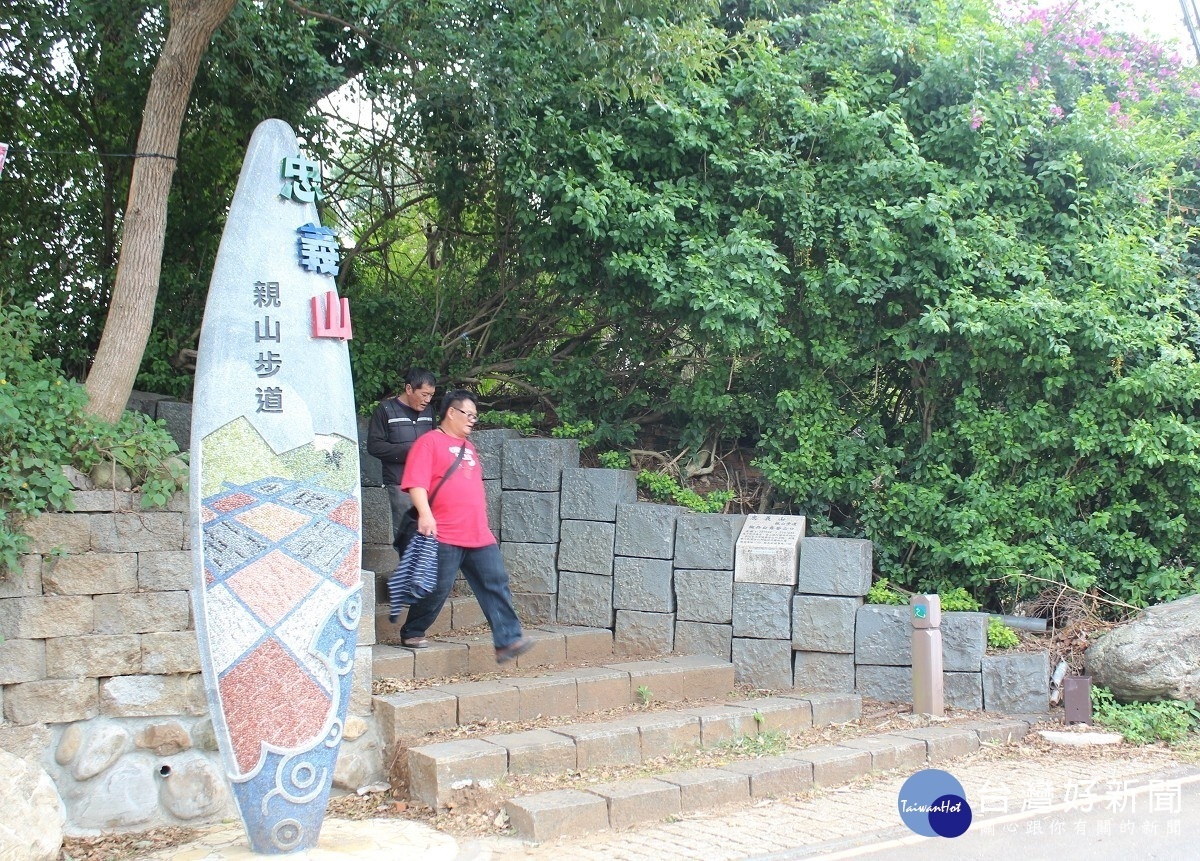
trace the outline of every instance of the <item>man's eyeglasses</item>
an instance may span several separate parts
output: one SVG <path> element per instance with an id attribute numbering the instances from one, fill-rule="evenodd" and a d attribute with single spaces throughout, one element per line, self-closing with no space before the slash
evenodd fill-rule
<path id="1" fill-rule="evenodd" d="M 475 413 L 468 412 L 452 405 L 449 409 L 453 409 L 464 415 L 468 422 L 475 423 L 478 419 L 478 415 Z"/>

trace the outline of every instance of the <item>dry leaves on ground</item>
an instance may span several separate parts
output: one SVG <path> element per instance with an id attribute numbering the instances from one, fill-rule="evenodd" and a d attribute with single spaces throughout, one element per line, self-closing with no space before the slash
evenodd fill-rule
<path id="1" fill-rule="evenodd" d="M 179 826 L 167 826 L 138 832 L 107 834 L 95 837 L 65 837 L 60 853 L 60 861 L 109 861 L 131 858 L 144 854 L 188 843 L 195 839 L 199 833 L 196 829 Z"/>

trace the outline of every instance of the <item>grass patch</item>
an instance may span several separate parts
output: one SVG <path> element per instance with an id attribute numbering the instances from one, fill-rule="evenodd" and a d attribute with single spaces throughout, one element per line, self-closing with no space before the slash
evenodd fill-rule
<path id="1" fill-rule="evenodd" d="M 778 730 L 765 730 L 753 736 L 742 736 L 721 742 L 711 747 L 714 752 L 729 754 L 743 758 L 747 758 L 782 755 L 788 748 L 788 735 Z"/>

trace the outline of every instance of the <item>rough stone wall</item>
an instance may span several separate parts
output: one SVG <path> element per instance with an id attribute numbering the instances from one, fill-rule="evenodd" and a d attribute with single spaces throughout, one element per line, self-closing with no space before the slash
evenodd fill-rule
<path id="1" fill-rule="evenodd" d="M 54 780 L 66 806 L 68 832 L 202 821 L 232 815 L 231 800 L 206 703 L 189 593 L 193 573 L 184 495 L 178 495 L 165 510 L 142 510 L 136 494 L 93 490 L 74 493 L 74 513 L 45 513 L 26 524 L 31 545 L 18 570 L 0 583 L 0 748 L 40 764 Z M 370 717 L 371 646 L 375 631 L 366 613 L 356 656 L 354 691 L 336 782 L 350 789 L 376 778 L 382 769 L 381 747 Z M 364 578 L 366 607 L 374 603 L 373 582 Z"/>

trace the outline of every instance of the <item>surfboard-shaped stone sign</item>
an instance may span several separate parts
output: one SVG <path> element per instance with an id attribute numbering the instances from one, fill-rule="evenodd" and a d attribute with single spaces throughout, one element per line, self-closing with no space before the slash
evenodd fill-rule
<path id="1" fill-rule="evenodd" d="M 314 202 L 320 195 L 320 166 L 300 155 L 294 131 L 283 121 L 269 120 L 259 125 L 250 142 L 218 253 L 203 320 L 193 401 L 190 527 L 194 561 L 193 603 L 205 686 L 218 744 L 253 851 L 271 855 L 304 850 L 317 845 L 349 703 L 358 624 L 362 609 L 360 561 L 361 516 L 355 411 L 346 339 L 351 336 L 347 304 L 334 293 L 338 246 L 331 232 L 321 227 Z"/>

